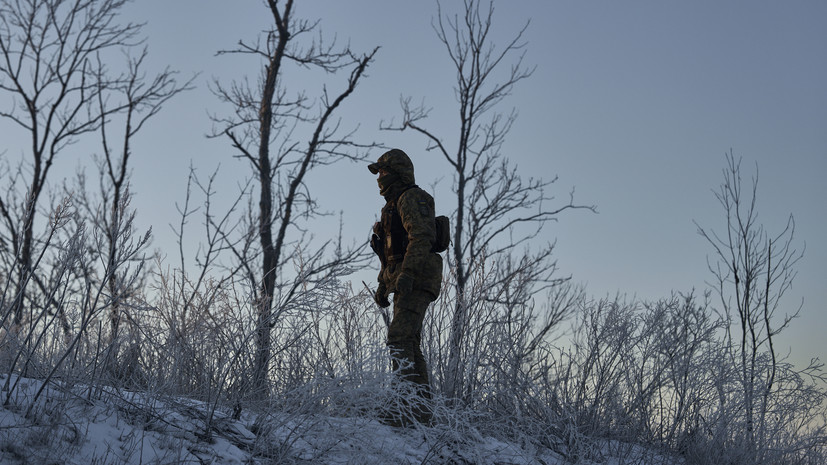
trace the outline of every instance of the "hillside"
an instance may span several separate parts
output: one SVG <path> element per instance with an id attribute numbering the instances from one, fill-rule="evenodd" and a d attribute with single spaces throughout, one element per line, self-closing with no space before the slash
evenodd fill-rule
<path id="1" fill-rule="evenodd" d="M 369 415 L 333 417 L 322 413 L 302 414 L 295 411 L 242 412 L 237 420 L 222 410 L 211 411 L 210 405 L 181 398 L 168 398 L 143 392 L 135 393 L 77 385 L 71 388 L 48 388 L 34 409 L 26 416 L 27 404 L 41 386 L 37 380 L 11 378 L 17 388 L 8 405 L 0 409 L 0 464 L 270 464 L 521 464 L 562 465 L 572 463 L 589 464 L 674 463 L 644 449 L 615 443 L 606 443 L 593 449 L 590 458 L 573 462 L 546 447 L 539 446 L 536 438 L 523 438 L 519 441 L 496 438 L 459 421 L 460 415 L 448 419 L 444 405 L 437 424 L 427 427 L 397 428 L 384 425 Z"/>

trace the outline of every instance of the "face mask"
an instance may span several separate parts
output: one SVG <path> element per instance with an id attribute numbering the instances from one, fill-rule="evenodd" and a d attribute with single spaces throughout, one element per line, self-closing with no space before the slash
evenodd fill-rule
<path id="1" fill-rule="evenodd" d="M 377 183 L 380 190 L 380 194 L 384 196 L 388 195 L 390 191 L 390 187 L 399 180 L 399 176 L 391 171 L 377 177 Z"/>

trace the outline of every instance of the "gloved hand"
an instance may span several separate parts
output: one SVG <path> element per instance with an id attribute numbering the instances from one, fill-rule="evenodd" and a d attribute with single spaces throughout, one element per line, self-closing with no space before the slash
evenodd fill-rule
<path id="1" fill-rule="evenodd" d="M 385 308 L 391 305 L 387 297 L 387 288 L 385 284 L 380 282 L 374 295 L 374 300 L 381 308 Z"/>
<path id="2" fill-rule="evenodd" d="M 396 290 L 399 294 L 403 295 L 407 294 L 411 292 L 413 287 L 413 278 L 409 275 L 403 273 L 397 278 L 396 285 Z"/>

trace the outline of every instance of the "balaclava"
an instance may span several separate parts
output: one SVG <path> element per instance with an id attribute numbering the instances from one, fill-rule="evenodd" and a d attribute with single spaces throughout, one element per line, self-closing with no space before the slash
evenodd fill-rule
<path id="1" fill-rule="evenodd" d="M 402 150 L 397 149 L 393 149 L 380 156 L 376 163 L 371 164 L 367 167 L 373 174 L 377 174 L 381 168 L 386 173 L 381 175 L 377 178 L 377 182 L 380 189 L 380 194 L 388 200 L 394 199 L 406 188 L 411 185 L 415 184 L 414 171 L 413 165 L 410 159 Z"/>

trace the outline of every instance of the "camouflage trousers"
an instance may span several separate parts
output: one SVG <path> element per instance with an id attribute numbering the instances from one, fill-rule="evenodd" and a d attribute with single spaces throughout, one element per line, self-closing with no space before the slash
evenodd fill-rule
<path id="1" fill-rule="evenodd" d="M 406 295 L 394 294 L 394 305 L 393 318 L 389 327 L 387 344 L 390 350 L 393 370 L 398 372 L 401 379 L 414 384 L 416 393 L 424 399 L 430 399 L 431 395 L 427 365 L 421 349 L 421 335 L 424 317 L 428 306 L 435 298 L 430 292 L 415 289 Z M 425 422 L 430 421 L 430 412 L 419 408 L 414 408 L 414 414 L 420 421 Z"/>

